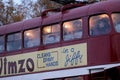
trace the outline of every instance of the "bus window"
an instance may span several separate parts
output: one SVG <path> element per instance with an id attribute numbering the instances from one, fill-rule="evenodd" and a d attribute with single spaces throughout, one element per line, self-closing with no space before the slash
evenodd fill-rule
<path id="1" fill-rule="evenodd" d="M 0 53 L 4 51 L 4 37 L 2 36 L 0 36 Z"/>
<path id="2" fill-rule="evenodd" d="M 45 26 L 43 29 L 43 44 L 47 44 L 59 42 L 60 40 L 60 25 L 58 24 L 54 24 L 56 25 Z"/>
<path id="3" fill-rule="evenodd" d="M 107 14 L 100 14 L 102 15 L 91 16 L 89 20 L 89 33 L 91 36 L 95 36 L 107 34 L 111 31 L 110 28 L 110 22 L 109 18 Z"/>
<path id="4" fill-rule="evenodd" d="M 119 32 L 120 34 L 120 13 L 115 13 L 111 15 L 113 16 L 112 17 L 115 28 L 116 32 Z"/>
<path id="5" fill-rule="evenodd" d="M 13 34 L 9 34 L 7 37 L 7 51 L 9 51 L 21 49 L 21 33 L 15 33 Z"/>
<path id="6" fill-rule="evenodd" d="M 29 48 L 37 46 L 41 45 L 40 44 L 40 28 L 35 28 L 37 29 L 26 30 L 24 33 L 24 46 L 25 48 Z"/>
<path id="7" fill-rule="evenodd" d="M 63 38 L 65 41 L 69 40 L 78 39 L 82 37 L 82 19 L 78 19 L 76 20 L 65 22 L 63 24 Z"/>

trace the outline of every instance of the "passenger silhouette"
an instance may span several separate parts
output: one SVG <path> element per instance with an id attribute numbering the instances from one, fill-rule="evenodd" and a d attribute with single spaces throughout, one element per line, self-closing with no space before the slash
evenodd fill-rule
<path id="1" fill-rule="evenodd" d="M 92 30 L 92 35 L 101 35 L 106 34 L 110 32 L 110 25 L 107 18 L 103 18 L 99 20 L 98 20 L 95 26 Z"/>

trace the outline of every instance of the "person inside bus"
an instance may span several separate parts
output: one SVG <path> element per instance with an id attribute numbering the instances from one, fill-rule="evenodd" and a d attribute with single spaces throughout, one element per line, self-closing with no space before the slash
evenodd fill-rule
<path id="1" fill-rule="evenodd" d="M 92 29 L 92 33 L 93 37 L 95 35 L 101 35 L 106 34 L 110 32 L 110 25 L 107 18 L 101 18 L 103 19 L 99 19 L 96 23 L 95 27 Z"/>

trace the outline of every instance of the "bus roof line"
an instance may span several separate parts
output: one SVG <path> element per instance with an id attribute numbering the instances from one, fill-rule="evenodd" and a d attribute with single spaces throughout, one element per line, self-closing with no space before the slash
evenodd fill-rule
<path id="1" fill-rule="evenodd" d="M 83 6 L 87 4 L 88 3 L 82 2 L 78 4 L 69 4 L 65 6 L 61 7 L 63 8 L 50 9 L 46 10 L 42 12 L 41 16 L 43 19 L 46 15 L 47 17 L 48 12 L 63 12 L 67 10 L 72 9 L 74 8 Z"/>
<path id="2" fill-rule="evenodd" d="M 86 5 L 87 3 L 82 2 L 84 3 L 74 4 L 69 4 L 65 6 L 64 6 L 61 8 L 61 12 L 63 12 L 67 10 L 79 7 Z"/>
<path id="3" fill-rule="evenodd" d="M 44 17 L 49 13 L 47 12 L 60 12 L 60 8 L 55 8 L 57 9 L 51 9 L 43 11 L 41 15 L 42 19 Z"/>

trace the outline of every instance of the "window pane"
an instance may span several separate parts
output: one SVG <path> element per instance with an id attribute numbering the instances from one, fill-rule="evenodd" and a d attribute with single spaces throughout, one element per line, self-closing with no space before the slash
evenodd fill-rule
<path id="1" fill-rule="evenodd" d="M 0 53 L 4 51 L 4 37 L 2 36 L 0 36 Z"/>
<path id="2" fill-rule="evenodd" d="M 9 51 L 21 49 L 21 33 L 14 33 L 16 34 L 11 34 L 7 36 L 7 51 Z"/>
<path id="3" fill-rule="evenodd" d="M 56 25 L 46 26 L 43 28 L 43 44 L 47 44 L 59 42 L 60 40 L 60 25 L 58 24 L 54 24 Z"/>
<path id="4" fill-rule="evenodd" d="M 116 14 L 112 14 L 112 17 L 114 25 L 116 31 L 120 33 L 120 13 L 114 13 Z"/>
<path id="5" fill-rule="evenodd" d="M 36 29 L 28 30 L 24 32 L 24 47 L 27 48 L 38 46 L 40 45 L 40 29 L 38 28 Z"/>
<path id="6" fill-rule="evenodd" d="M 65 40 L 69 40 L 78 39 L 82 37 L 82 19 L 77 19 L 79 20 L 75 20 L 66 22 L 63 23 L 63 39 Z"/>
<path id="7" fill-rule="evenodd" d="M 89 32 L 91 36 L 102 35 L 107 34 L 111 31 L 110 28 L 110 21 L 108 15 L 104 14 L 101 15 L 93 16 L 90 17 L 89 24 Z"/>

